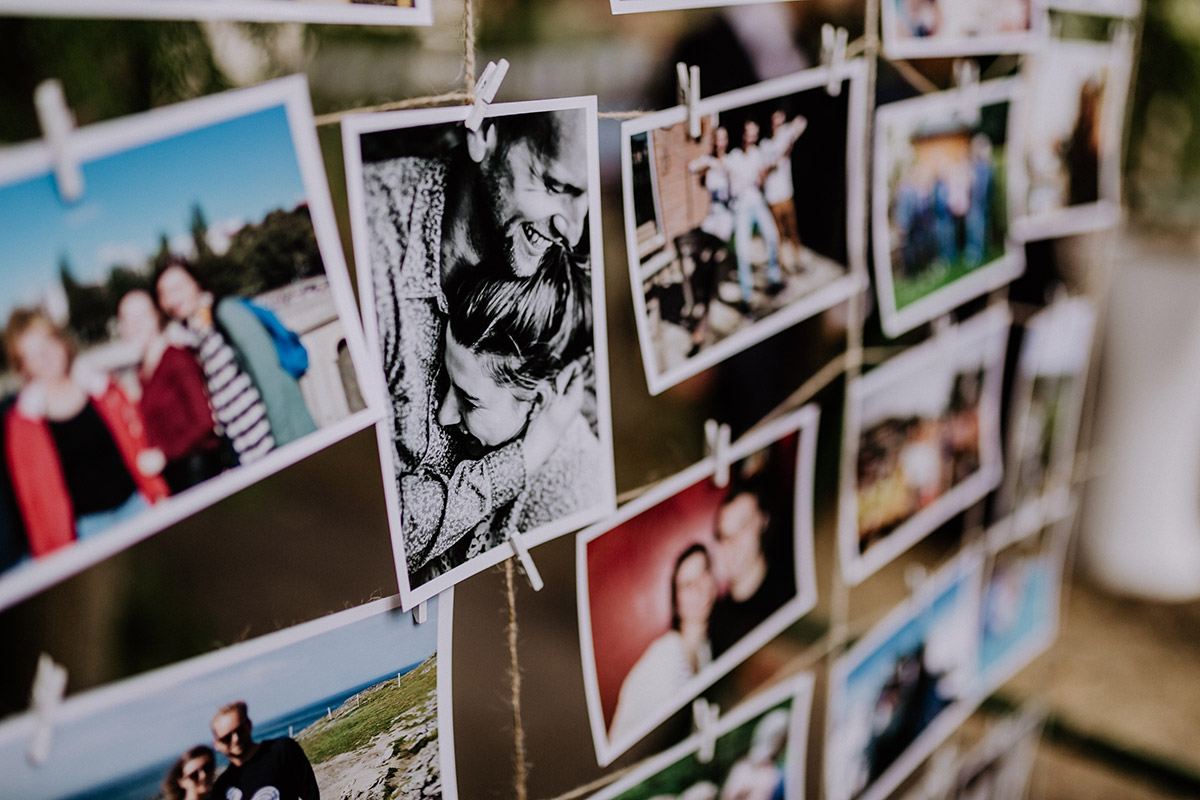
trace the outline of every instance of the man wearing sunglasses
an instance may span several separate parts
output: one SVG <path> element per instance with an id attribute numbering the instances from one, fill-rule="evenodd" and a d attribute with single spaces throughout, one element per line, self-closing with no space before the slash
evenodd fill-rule
<path id="1" fill-rule="evenodd" d="M 211 797 L 215 800 L 257 800 L 262 797 L 277 800 L 319 800 L 319 790 L 311 764 L 298 743 L 291 738 L 283 737 L 257 742 L 252 737 L 252 726 L 245 701 L 236 701 L 221 707 L 211 721 L 215 748 L 229 759 L 230 765 L 214 783 Z"/>

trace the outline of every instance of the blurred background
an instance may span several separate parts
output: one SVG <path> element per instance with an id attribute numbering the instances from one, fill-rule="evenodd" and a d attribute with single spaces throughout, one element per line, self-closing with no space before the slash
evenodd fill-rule
<path id="1" fill-rule="evenodd" d="M 1200 687 L 1200 501 L 1200 268 L 1200 5 L 1193 0 L 1147 0 L 1129 110 L 1123 169 L 1128 216 L 1119 230 L 1029 244 L 1027 274 L 1006 292 L 1020 322 L 1061 292 L 1091 297 L 1101 310 L 1101 328 L 1080 440 L 1078 545 L 1059 645 L 1010 682 L 958 735 L 964 748 L 988 727 L 990 715 L 1032 697 L 1047 707 L 1049 722 L 1035 773 L 1035 797 L 1200 798 Z M 70 670 L 70 695 L 397 592 L 375 438 L 368 430 L 323 451 L 1 614 L 0 715 L 25 709 L 37 657 L 44 650 Z M 435 25 L 426 29 L 274 24 L 0 18 L 0 144 L 39 137 L 32 97 L 40 80 L 59 78 L 80 126 L 298 71 L 307 74 L 317 114 L 463 88 L 463 3 L 434 0 Z M 764 6 L 612 16 L 607 0 L 476 0 L 478 64 L 503 56 L 512 63 L 498 100 L 596 94 L 602 111 L 652 110 L 675 104 L 675 61 L 700 65 L 705 96 L 817 64 L 821 23 L 842 24 L 855 40 L 864 29 L 864 0 L 808 0 Z M 731 423 L 734 437 L 790 401 L 804 383 L 847 346 L 845 304 L 808 320 L 655 397 L 647 393 L 635 331 L 620 208 L 619 122 L 600 123 L 603 218 L 617 490 L 627 497 L 703 456 L 703 422 L 710 416 Z M 519 577 L 516 598 L 531 798 L 554 798 L 598 778 L 583 698 L 575 601 L 574 537 L 567 536 L 533 552 L 547 584 L 537 595 Z M 819 671 L 810 753 L 819 757 L 825 641 L 834 593 L 845 601 L 852 634 L 864 631 L 905 595 L 908 564 L 938 565 L 987 520 L 987 502 L 962 514 L 852 592 L 835 584 L 834 534 L 843 382 L 839 378 L 815 396 L 822 408 L 817 477 L 818 608 L 711 690 L 724 709 L 756 688 L 804 667 Z M 455 592 L 454 713 L 460 797 L 511 798 L 513 751 L 503 569 L 469 579 Z M 339 128 L 327 124 L 319 133 L 344 247 L 352 265 Z M 686 736 L 691 721 L 679 714 L 616 763 L 631 764 Z M 878 102 L 918 94 L 899 70 L 879 64 Z M 952 61 L 928 58 L 911 64 L 936 87 L 950 86 Z M 1015 58 L 983 61 L 988 78 L 1016 70 Z M 868 308 L 865 344 L 886 344 Z M 815 797 L 819 761 L 809 760 L 809 784 Z M 919 342 L 931 333 L 922 327 L 899 343 Z M 1121 504 L 1098 505 L 1088 490 Z"/>

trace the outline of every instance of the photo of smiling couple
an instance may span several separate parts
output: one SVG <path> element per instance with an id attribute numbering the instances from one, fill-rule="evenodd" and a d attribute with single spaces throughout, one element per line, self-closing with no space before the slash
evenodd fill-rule
<path id="1" fill-rule="evenodd" d="M 463 573 L 433 585 L 429 582 L 497 548 L 515 531 L 549 538 L 593 521 L 612 506 L 613 489 L 605 359 L 596 357 L 597 323 L 603 325 L 603 304 L 594 285 L 592 230 L 599 227 L 591 176 L 595 167 L 595 116 L 576 100 L 575 106 L 491 116 L 474 132 L 458 121 L 400 127 L 395 122 L 423 120 L 447 111 L 400 113 L 386 130 L 348 127 L 361 149 L 362 229 L 356 233 L 362 278 L 369 333 L 381 356 L 390 413 L 380 443 L 394 461 L 403 557 L 411 590 L 439 591 Z M 547 104 L 512 104 L 509 109 L 543 106 Z M 361 125 L 379 126 L 378 114 Z"/>

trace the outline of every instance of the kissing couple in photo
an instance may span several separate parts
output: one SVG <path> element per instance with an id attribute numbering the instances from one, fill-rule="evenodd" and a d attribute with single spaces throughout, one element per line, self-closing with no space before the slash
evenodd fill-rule
<path id="1" fill-rule="evenodd" d="M 460 123 L 386 132 L 380 136 L 409 136 L 422 153 L 364 161 L 363 176 L 376 316 L 389 401 L 405 555 L 412 585 L 419 585 L 503 543 L 513 529 L 523 533 L 594 505 L 606 497 L 596 467 L 604 462 L 597 433 L 590 251 L 588 244 L 589 172 L 586 113 L 580 109 L 499 116 L 485 120 L 477 132 Z"/>

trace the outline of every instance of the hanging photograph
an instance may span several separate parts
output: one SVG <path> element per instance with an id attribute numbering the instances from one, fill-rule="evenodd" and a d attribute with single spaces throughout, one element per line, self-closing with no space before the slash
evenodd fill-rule
<path id="1" fill-rule="evenodd" d="M 595 97 L 491 105 L 477 132 L 464 126 L 470 107 L 355 115 L 342 121 L 352 230 L 367 340 L 383 367 L 385 421 L 377 428 L 399 584 L 406 608 L 514 554 L 510 535 L 519 532 L 530 547 L 597 521 L 615 506 L 610 405 L 608 388 Z"/>
<path id="2" fill-rule="evenodd" d="M 453 759 L 450 698 L 451 595 L 429 600 L 427 622 L 417 625 L 393 597 L 296 626 L 68 699 L 54 713 L 51 743 L 45 760 L 35 764 L 28 754 L 41 720 L 30 712 L 0 724 L 0 767 L 7 795 L 25 800 L 145 800 L 200 797 L 221 800 L 273 798 L 413 798 L 454 800 L 457 796 Z"/>
<path id="3" fill-rule="evenodd" d="M 1013 383 L 1005 484 L 999 500 L 998 512 L 1012 514 L 1016 528 L 1028 532 L 1064 515 L 1068 507 L 1078 434 L 1096 323 L 1096 309 L 1087 298 L 1078 297 L 1058 300 L 1026 322 Z"/>
<path id="4" fill-rule="evenodd" d="M 1073 519 L 1069 517 L 1048 527 L 1037 534 L 1013 542 L 1003 520 L 987 533 L 991 562 L 984 582 L 980 613 L 980 645 L 979 668 L 980 691 L 986 695 L 997 689 L 1051 646 L 1057 635 L 1060 610 L 1060 589 L 1063 579 L 1068 540 Z"/>
<path id="5" fill-rule="evenodd" d="M 800 321 L 841 302 L 865 285 L 863 226 L 866 184 L 864 162 L 866 64 L 861 60 L 845 63 L 833 77 L 827 68 L 813 69 L 699 101 L 699 137 L 691 136 L 687 108 L 680 106 L 622 123 L 622 161 L 626 243 L 639 337 L 648 387 L 654 395 Z"/>
<path id="6" fill-rule="evenodd" d="M 432 0 L 0 0 L 0 15 L 8 14 L 97 18 L 229 20 L 271 22 L 295 22 L 366 25 L 432 25 Z"/>
<path id="7" fill-rule="evenodd" d="M 0 316 L 4 326 L 0 400 L 5 468 L 0 483 L 0 607 L 10 605 L 375 422 L 379 415 L 364 404 L 371 373 L 335 223 L 304 78 L 294 77 L 91 126 L 69 134 L 70 150 L 82 173 L 82 195 L 72 203 L 60 198 L 54 152 L 45 141 L 16 146 L 0 153 L 0 237 L 4 250 Z"/>
<path id="8" fill-rule="evenodd" d="M 802 674 L 770 688 L 740 704 L 717 722 L 712 759 L 705 761 L 700 758 L 701 742 L 698 733 L 650 760 L 593 796 L 589 800 L 717 800 L 722 797 L 731 800 L 804 800 L 806 748 L 814 680 L 810 674 Z"/>
<path id="9" fill-rule="evenodd" d="M 620 509 L 615 516 L 577 536 L 577 584 L 582 658 L 590 724 L 600 766 L 606 765 L 814 606 L 816 595 L 812 535 L 812 485 L 818 410 L 808 405 L 738 440 L 723 457 L 729 466 L 729 483 L 718 487 L 718 464 L 712 456 L 666 481 Z"/>
<path id="10" fill-rule="evenodd" d="M 970 715 L 975 705 L 975 681 L 978 650 L 978 613 L 981 559 L 976 551 L 966 551 L 931 577 L 833 664 L 829 686 L 825 758 L 825 796 L 830 800 L 880 800 L 893 792 L 921 761 Z"/>
<path id="11" fill-rule="evenodd" d="M 883 54 L 890 59 L 978 55 L 1023 52 L 1035 48 L 1044 23 L 1044 16 L 1038 0 L 881 0 Z"/>
<path id="12" fill-rule="evenodd" d="M 1009 240 L 1008 175 L 1021 156 L 1009 146 L 1013 104 L 1019 88 L 1016 78 L 984 82 L 968 89 L 947 91 L 883 105 L 877 109 L 875 133 L 875 163 L 872 219 L 876 284 L 883 332 L 893 338 L 1019 276 L 1024 268 L 1023 251 Z"/>
<path id="13" fill-rule="evenodd" d="M 1120 164 L 1127 88 L 1130 75 L 1132 39 L 1122 34 L 1110 43 L 1052 39 L 1028 59 L 1025 70 L 1025 92 L 1016 127 L 1023 139 L 1021 163 L 1012 170 L 1013 236 L 1022 240 L 1050 238 L 1113 227 L 1121 218 Z"/>
<path id="14" fill-rule="evenodd" d="M 1001 478 L 1000 409 L 1004 359 L 1010 320 L 1007 309 L 997 306 L 936 334 L 933 338 L 898 355 L 850 383 L 845 426 L 839 532 L 842 569 L 847 581 L 854 586 L 997 486 Z"/>

